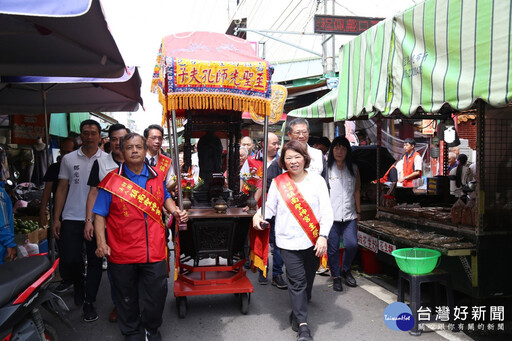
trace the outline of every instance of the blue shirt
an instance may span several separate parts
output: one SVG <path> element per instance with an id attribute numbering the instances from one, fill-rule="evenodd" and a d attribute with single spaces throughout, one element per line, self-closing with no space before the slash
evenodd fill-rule
<path id="1" fill-rule="evenodd" d="M 112 194 L 109 192 L 99 187 L 98 195 L 93 208 L 93 213 L 106 217 L 109 213 L 110 207 L 112 200 Z M 148 178 L 148 170 L 146 164 L 144 164 L 143 169 L 140 175 L 136 174 L 131 171 L 126 166 L 123 166 L 123 170 L 128 179 L 132 181 L 139 186 L 145 189 Z M 164 201 L 171 197 L 168 191 L 165 186 L 165 182 L 163 182 L 164 194 Z"/>
<path id="2" fill-rule="evenodd" d="M 0 264 L 3 264 L 3 260 L 7 252 L 7 248 L 11 248 L 16 247 L 16 243 L 14 241 L 14 230 L 13 211 L 13 207 L 12 202 L 10 198 L 4 188 L 4 182 L 0 180 Z"/>

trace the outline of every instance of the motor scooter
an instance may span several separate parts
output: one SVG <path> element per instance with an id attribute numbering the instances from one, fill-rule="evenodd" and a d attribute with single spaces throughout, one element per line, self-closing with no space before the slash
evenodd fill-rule
<path id="1" fill-rule="evenodd" d="M 72 328 L 66 316 L 67 306 L 59 296 L 50 291 L 49 286 L 59 262 L 59 258 L 51 265 L 47 254 L 39 254 L 19 259 L 0 265 L 0 340 L 5 341 L 15 340 L 26 341 L 52 341 L 59 340 L 56 331 L 47 321 L 43 320 L 40 309 L 42 307 L 60 318 L 67 325 Z"/>

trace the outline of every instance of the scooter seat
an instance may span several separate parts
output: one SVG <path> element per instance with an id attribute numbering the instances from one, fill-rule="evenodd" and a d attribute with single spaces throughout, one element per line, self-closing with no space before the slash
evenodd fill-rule
<path id="1" fill-rule="evenodd" d="M 40 277 L 44 273 L 50 268 L 50 263 L 47 256 L 33 256 L 31 257 L 26 257 L 0 265 L 0 306 L 3 306 L 14 299 Z"/>

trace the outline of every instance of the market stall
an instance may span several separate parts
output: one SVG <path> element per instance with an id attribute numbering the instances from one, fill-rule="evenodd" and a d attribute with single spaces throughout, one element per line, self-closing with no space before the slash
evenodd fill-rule
<path id="1" fill-rule="evenodd" d="M 340 82 L 335 120 L 348 120 L 363 117 L 375 117 L 380 120 L 391 119 L 414 120 L 429 119 L 445 125 L 467 111 L 476 116 L 475 128 L 476 146 L 476 188 L 468 202 L 472 202 L 472 207 L 463 211 L 462 219 L 454 219 L 452 204 L 440 195 L 442 177 L 449 175 L 441 169 L 440 176 L 432 176 L 425 191 L 413 194 L 429 199 L 427 204 L 407 205 L 378 201 L 378 221 L 360 222 L 361 242 L 376 253 L 379 258 L 392 264 L 391 250 L 403 247 L 427 247 L 437 249 L 443 254 L 440 266 L 452 274 L 455 289 L 479 298 L 512 294 L 512 277 L 505 269 L 511 266 L 508 248 L 512 240 L 510 225 L 505 223 L 511 214 L 512 172 L 510 161 L 512 154 L 510 102 L 512 95 L 512 86 L 508 78 L 512 58 L 510 52 L 511 21 L 510 2 L 486 2 L 449 0 L 435 1 L 427 0 L 371 28 L 340 49 Z M 443 134 L 437 129 L 437 139 L 443 140 Z M 431 151 L 434 139 L 430 139 Z"/>
<path id="2" fill-rule="evenodd" d="M 42 251 L 53 250 L 52 245 L 48 245 L 46 230 L 41 231 L 36 228 L 38 219 L 42 190 L 44 186 L 42 178 L 46 171 L 46 166 L 51 163 L 49 158 L 47 142 L 49 138 L 48 118 L 50 113 L 101 111 L 136 111 L 142 102 L 140 95 L 141 80 L 137 68 L 127 68 L 123 76 L 118 78 L 36 77 L 2 77 L 0 84 L 0 113 L 9 116 L 11 123 L 6 127 L 10 136 L 6 136 L 0 155 L 5 155 L 5 161 L 1 168 L 20 173 L 19 182 L 26 183 L 14 189 L 15 219 L 18 234 L 17 241 L 21 245 L 27 240 L 32 244 L 39 244 Z M 17 208 L 16 205 L 27 206 Z M 4 178 L 10 177 L 5 173 Z"/>
<path id="3" fill-rule="evenodd" d="M 169 137 L 173 137 L 173 160 L 179 160 L 177 144 L 176 117 L 184 118 L 184 169 L 190 169 L 193 149 L 190 138 L 199 138 L 197 145 L 200 177 L 204 183 L 197 187 L 192 180 L 198 174 L 183 174 L 174 162 L 177 178 L 177 190 L 181 208 L 186 203 L 191 206 L 188 223 L 179 225 L 175 232 L 175 273 L 174 290 L 179 316 L 183 318 L 186 314 L 188 296 L 232 293 L 239 294 L 241 312 L 247 314 L 250 295 L 254 290 L 242 266 L 245 261 L 242 244 L 246 239 L 252 215 L 240 209 L 240 180 L 239 145 L 241 134 L 242 112 L 246 111 L 265 117 L 270 113 L 271 88 L 270 84 L 271 70 L 267 62 L 257 57 L 254 45 L 236 37 L 210 32 L 187 32 L 164 37 L 161 46 L 153 79 L 152 90 L 158 93 L 163 109 L 163 122 L 168 123 Z M 226 150 L 227 180 L 223 174 L 222 157 Z M 187 198 L 182 192 L 186 188 Z M 188 197 L 192 188 L 192 198 Z"/>

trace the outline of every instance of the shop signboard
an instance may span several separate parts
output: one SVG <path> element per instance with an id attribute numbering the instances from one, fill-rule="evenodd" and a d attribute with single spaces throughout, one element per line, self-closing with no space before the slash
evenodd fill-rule
<path id="1" fill-rule="evenodd" d="M 377 238 L 369 235 L 369 234 L 359 231 L 358 232 L 358 244 L 376 253 L 378 252 L 379 248 L 379 242 Z"/>
<path id="2" fill-rule="evenodd" d="M 26 145 L 32 145 L 36 143 L 38 137 L 45 137 L 44 123 L 45 125 L 44 115 L 27 115 L 17 114 L 11 116 L 12 122 L 11 139 L 11 143 L 15 144 Z"/>
<path id="3" fill-rule="evenodd" d="M 368 29 L 372 26 L 380 22 L 383 18 L 347 16 L 318 15 L 317 15 L 314 16 L 314 33 L 335 34 L 354 35 L 358 35 Z"/>
<path id="4" fill-rule="evenodd" d="M 381 251 L 383 252 L 391 255 L 394 250 L 396 250 L 396 246 L 393 244 L 391 244 L 382 240 L 379 240 L 378 247 L 379 251 Z"/>

